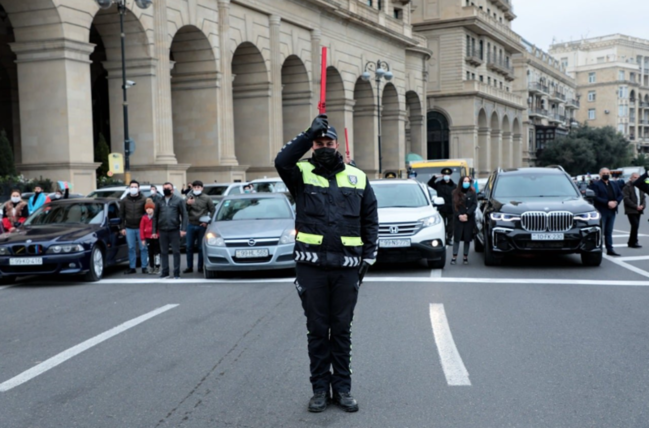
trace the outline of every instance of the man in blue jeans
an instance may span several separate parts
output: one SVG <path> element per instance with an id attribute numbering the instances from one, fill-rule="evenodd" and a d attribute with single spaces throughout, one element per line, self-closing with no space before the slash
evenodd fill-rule
<path id="1" fill-rule="evenodd" d="M 137 260 L 136 247 L 139 247 L 141 259 L 142 274 L 148 273 L 147 269 L 148 261 L 148 251 L 146 246 L 141 244 L 140 235 L 140 222 L 145 212 L 146 198 L 141 194 L 139 184 L 136 180 L 132 180 L 129 185 L 129 194 L 124 198 L 120 200 L 121 233 L 126 236 L 128 246 L 129 262 L 129 269 L 123 274 L 135 274 Z"/>
<path id="2" fill-rule="evenodd" d="M 591 181 L 591 188 L 595 193 L 594 207 L 599 211 L 602 218 L 602 230 L 604 237 L 607 255 L 612 256 L 621 256 L 614 249 L 612 239 L 613 230 L 618 206 L 623 199 L 623 195 L 619 186 L 610 180 L 610 171 L 607 167 L 600 170 L 600 176 L 601 180 L 595 181 Z"/>
<path id="3" fill-rule="evenodd" d="M 186 245 L 187 267 L 182 273 L 189 273 L 193 272 L 193 251 L 195 242 L 198 248 L 198 272 L 203 271 L 203 263 L 202 242 L 207 228 L 207 224 L 200 221 L 201 217 L 207 216 L 212 217 L 215 211 L 215 207 L 211 198 L 203 193 L 203 182 L 197 180 L 192 183 L 192 191 L 187 194 L 186 205 L 189 222 L 187 229 L 186 240 Z"/>

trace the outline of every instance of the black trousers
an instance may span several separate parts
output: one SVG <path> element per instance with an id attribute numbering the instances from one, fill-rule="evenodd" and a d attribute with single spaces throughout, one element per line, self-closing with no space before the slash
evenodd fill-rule
<path id="1" fill-rule="evenodd" d="M 354 268 L 326 269 L 298 263 L 296 285 L 307 320 L 308 351 L 310 360 L 310 379 L 314 392 L 328 391 L 351 392 L 351 360 L 352 356 L 351 343 L 351 331 L 354 309 L 358 298 L 359 276 L 358 270 Z"/>
<path id="2" fill-rule="evenodd" d="M 158 265 L 155 258 L 160 256 L 160 246 L 159 239 L 146 239 L 147 249 L 148 247 L 149 263 L 149 267 L 152 268 L 158 267 Z"/>
<path id="3" fill-rule="evenodd" d="M 444 221 L 447 241 L 449 241 L 453 238 L 454 226 L 454 216 L 452 212 L 450 213 L 443 213 L 439 212 Z"/>
<path id="4" fill-rule="evenodd" d="M 640 219 L 641 215 L 639 214 L 627 214 L 630 223 L 631 229 L 628 242 L 628 245 L 636 245 L 638 242 L 638 235 Z"/>
<path id="5" fill-rule="evenodd" d="M 173 266 L 174 264 L 173 277 L 180 277 L 180 230 L 166 231 L 161 230 L 159 233 L 159 239 L 161 258 L 161 274 L 169 275 L 169 260 L 168 256 L 169 250 L 169 246 L 171 245 L 173 256 Z"/>

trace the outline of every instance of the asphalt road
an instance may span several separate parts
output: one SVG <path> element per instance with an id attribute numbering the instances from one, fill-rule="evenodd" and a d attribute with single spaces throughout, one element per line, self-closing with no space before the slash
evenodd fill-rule
<path id="1" fill-rule="evenodd" d="M 353 391 L 362 409 L 351 415 L 333 406 L 321 414 L 309 414 L 305 408 L 311 393 L 308 377 L 305 319 L 289 272 L 236 274 L 210 282 L 193 273 L 176 282 L 142 275 L 124 276 L 121 268 L 111 270 L 103 282 L 87 283 L 61 278 L 48 282 L 30 278 L 0 290 L 0 428 L 144 427 L 648 427 L 649 422 L 649 224 L 643 219 L 641 242 L 645 247 L 636 251 L 625 247 L 628 222 L 619 216 L 614 240 L 623 259 L 605 260 L 600 268 L 582 267 L 578 256 L 510 259 L 500 268 L 486 268 L 481 254 L 470 253 L 470 265 L 447 266 L 443 271 L 431 271 L 419 265 L 374 267 L 362 287 L 353 326 Z"/>

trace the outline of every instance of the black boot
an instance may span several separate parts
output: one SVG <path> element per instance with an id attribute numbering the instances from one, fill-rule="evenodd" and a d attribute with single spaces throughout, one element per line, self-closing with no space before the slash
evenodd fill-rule
<path id="1" fill-rule="evenodd" d="M 308 411 L 316 413 L 322 412 L 326 410 L 328 401 L 330 397 L 328 393 L 324 391 L 316 392 L 310 400 L 308 407 Z"/>
<path id="2" fill-rule="evenodd" d="M 129 268 L 128 270 L 124 271 L 124 275 L 136 274 L 136 270 L 134 269 Z"/>
<path id="3" fill-rule="evenodd" d="M 357 412 L 359 409 L 358 403 L 354 398 L 349 392 L 343 392 L 341 393 L 337 392 L 333 392 L 333 401 L 341 407 L 348 412 Z"/>

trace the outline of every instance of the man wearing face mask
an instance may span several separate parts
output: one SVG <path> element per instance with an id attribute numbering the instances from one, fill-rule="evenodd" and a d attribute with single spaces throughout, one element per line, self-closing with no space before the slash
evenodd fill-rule
<path id="1" fill-rule="evenodd" d="M 590 188 L 595 192 L 594 206 L 600 213 L 602 220 L 602 231 L 604 238 L 606 248 L 608 256 L 621 256 L 614 250 L 612 237 L 617 210 L 619 204 L 623 199 L 623 195 L 618 185 L 610 181 L 610 170 L 607 168 L 602 168 L 600 171 L 601 180 L 591 182 Z"/>
<path id="2" fill-rule="evenodd" d="M 139 187 L 139 182 L 132 180 L 129 185 L 129 191 L 128 195 L 120 200 L 121 233 L 126 236 L 128 246 L 129 262 L 129 269 L 123 273 L 126 275 L 136 273 L 137 256 L 137 252 L 136 248 L 139 247 L 141 261 L 142 273 L 144 274 L 148 273 L 147 269 L 148 261 L 148 251 L 146 246 L 141 244 L 140 235 L 140 222 L 142 217 L 145 213 L 146 198 L 141 193 Z"/>
<path id="3" fill-rule="evenodd" d="M 296 232 L 295 255 L 297 275 L 296 287 L 307 319 L 308 343 L 313 394 L 307 409 L 312 412 L 323 412 L 333 391 L 333 401 L 349 412 L 358 411 L 358 405 L 351 392 L 351 324 L 362 278 L 376 259 L 378 243 L 378 225 L 377 202 L 367 176 L 359 169 L 345 163 L 338 151 L 337 132 L 329 125 L 326 114 L 315 118 L 309 130 L 300 134 L 283 148 L 275 159 L 275 167 L 296 202 Z M 300 160 L 311 148 L 314 153 L 310 159 Z"/>
<path id="4" fill-rule="evenodd" d="M 200 221 L 200 217 L 207 216 L 212 217 L 215 211 L 214 203 L 210 197 L 203 193 L 203 181 L 197 180 L 192 183 L 193 191 L 187 195 L 186 203 L 187 207 L 188 222 L 186 238 L 186 247 L 187 267 L 182 273 L 193 273 L 193 254 L 194 244 L 196 241 L 198 248 L 198 272 L 202 272 L 203 268 L 203 260 L 202 243 L 206 230 L 207 224 Z"/>
<path id="5" fill-rule="evenodd" d="M 454 226 L 453 203 L 453 193 L 457 185 L 451 178 L 452 172 L 451 168 L 443 168 L 441 171 L 441 175 L 434 175 L 428 183 L 428 186 L 436 190 L 438 196 L 444 198 L 444 205 L 436 207 L 444 220 L 447 240 L 447 245 L 450 245 L 452 241 Z M 437 181 L 441 176 L 442 180 Z"/>
<path id="6" fill-rule="evenodd" d="M 185 201 L 180 197 L 174 194 L 173 183 L 166 182 L 163 186 L 164 198 L 155 206 L 152 229 L 152 238 L 159 238 L 161 253 L 161 263 L 162 271 L 160 277 L 165 279 L 170 278 L 169 261 L 168 255 L 170 245 L 172 249 L 174 266 L 173 275 L 174 279 L 180 279 L 180 239 L 185 237 L 187 228 L 188 218 Z"/>

